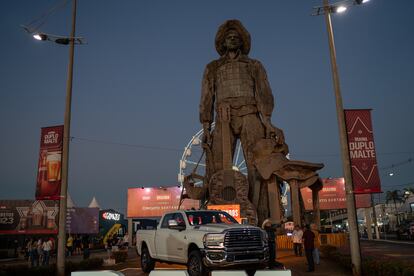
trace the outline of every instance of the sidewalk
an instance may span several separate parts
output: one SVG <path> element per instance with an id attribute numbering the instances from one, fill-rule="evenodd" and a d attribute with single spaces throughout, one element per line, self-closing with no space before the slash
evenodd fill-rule
<path id="1" fill-rule="evenodd" d="M 352 273 L 346 271 L 341 267 L 335 263 L 325 258 L 321 258 L 320 265 L 315 265 L 315 272 L 306 272 L 307 268 L 306 261 L 306 257 L 296 257 L 293 252 L 293 250 L 283 249 L 279 249 L 277 252 L 277 261 L 278 261 L 284 264 L 286 268 L 291 270 L 293 276 L 311 275 L 326 276 L 330 276 L 334 275 L 337 276 L 341 276 L 352 275 Z"/>
<path id="2" fill-rule="evenodd" d="M 374 242 L 381 242 L 397 244 L 403 244 L 414 245 L 414 241 L 397 240 L 385 239 L 372 239 L 370 240 L 366 238 L 362 238 L 359 240 L 363 241 Z"/>

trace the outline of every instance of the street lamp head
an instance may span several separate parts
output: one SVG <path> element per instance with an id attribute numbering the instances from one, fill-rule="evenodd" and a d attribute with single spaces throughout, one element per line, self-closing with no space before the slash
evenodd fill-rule
<path id="1" fill-rule="evenodd" d="M 58 44 L 67 45 L 69 44 L 70 40 L 69 38 L 56 38 L 54 42 Z"/>
<path id="2" fill-rule="evenodd" d="M 337 13 L 342 13 L 346 11 L 347 9 L 347 7 L 342 5 L 340 6 L 335 6 L 334 8 L 334 12 Z"/>
<path id="3" fill-rule="evenodd" d="M 364 4 L 370 1 L 371 0 L 355 0 L 355 3 L 359 5 Z"/>
<path id="4" fill-rule="evenodd" d="M 47 35 L 40 33 L 35 33 L 34 35 L 33 33 L 33 38 L 37 40 L 42 41 L 47 40 Z"/>

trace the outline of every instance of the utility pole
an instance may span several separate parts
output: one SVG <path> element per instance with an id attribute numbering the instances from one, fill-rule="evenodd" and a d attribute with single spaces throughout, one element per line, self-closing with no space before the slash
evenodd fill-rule
<path id="1" fill-rule="evenodd" d="M 374 227 L 376 238 L 378 241 L 380 238 L 380 236 L 378 226 L 377 217 L 376 213 L 375 204 L 373 198 L 373 194 L 371 194 L 371 203 L 373 215 L 373 219 Z"/>
<path id="2" fill-rule="evenodd" d="M 339 133 L 344 176 L 348 218 L 349 227 L 350 245 L 351 256 L 353 275 L 361 275 L 361 258 L 359 238 L 355 204 L 355 197 L 353 191 L 353 187 L 350 163 L 348 144 L 344 113 L 341 93 L 340 88 L 339 76 L 336 59 L 336 51 L 334 42 L 334 38 L 330 13 L 331 13 L 331 7 L 328 0 L 324 0 L 324 12 L 329 43 L 331 64 L 333 82 L 334 86 Z"/>
<path id="3" fill-rule="evenodd" d="M 70 132 L 71 110 L 72 92 L 73 74 L 74 52 L 75 36 L 77 0 L 72 0 L 73 4 L 72 13 L 72 26 L 69 41 L 70 39 L 68 74 L 66 89 L 66 99 L 64 121 L 63 153 L 62 162 L 62 176 L 61 189 L 59 213 L 58 241 L 57 258 L 57 276 L 65 276 L 65 259 L 66 237 L 67 194 L 68 184 L 68 171 Z"/>

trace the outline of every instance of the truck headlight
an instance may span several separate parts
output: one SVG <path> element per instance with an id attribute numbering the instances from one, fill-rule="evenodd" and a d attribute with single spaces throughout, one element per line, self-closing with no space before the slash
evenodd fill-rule
<path id="1" fill-rule="evenodd" d="M 210 248 L 214 247 L 219 248 L 224 248 L 224 240 L 225 234 L 221 233 L 217 234 L 216 233 L 212 234 L 205 234 L 203 238 L 203 243 L 205 247 L 210 247 Z"/>

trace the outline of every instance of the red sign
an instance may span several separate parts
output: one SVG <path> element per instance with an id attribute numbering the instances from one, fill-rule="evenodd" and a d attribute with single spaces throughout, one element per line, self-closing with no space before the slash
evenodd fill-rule
<path id="1" fill-rule="evenodd" d="M 58 200 L 60 199 L 61 175 L 61 167 L 63 144 L 63 126 L 56 126 L 52 127 L 41 128 L 41 134 L 40 151 L 38 165 L 38 169 L 36 191 L 36 199 L 41 200 L 45 199 Z"/>
<path id="2" fill-rule="evenodd" d="M 0 234 L 56 234 L 57 232 L 59 201 L 44 201 L 22 200 L 2 200 L 0 203 Z"/>
<path id="3" fill-rule="evenodd" d="M 165 212 L 170 211 L 178 210 L 181 192 L 181 188 L 177 187 L 160 188 L 152 187 L 145 188 L 128 188 L 127 217 L 161 217 Z M 180 209 L 184 210 L 193 208 L 198 209 L 199 207 L 199 201 L 189 199 L 185 199 L 182 204 Z"/>
<path id="4" fill-rule="evenodd" d="M 378 171 L 374 141 L 371 114 L 369 109 L 364 110 L 344 110 L 345 114 L 350 159 L 352 170 L 352 179 L 354 187 L 354 193 L 380 193 L 381 191 L 380 179 Z"/>
<path id="5" fill-rule="evenodd" d="M 243 221 L 241 221 L 240 212 L 240 205 L 238 204 L 234 204 L 232 205 L 209 205 L 208 204 L 207 209 L 212 210 L 220 210 L 228 213 L 229 214 L 236 220 L 240 223 Z"/>
<path id="6" fill-rule="evenodd" d="M 346 209 L 346 204 L 345 183 L 344 178 L 331 178 L 327 179 L 322 179 L 323 187 L 321 191 L 319 191 L 319 200 L 320 210 Z M 313 210 L 312 194 L 312 190 L 308 188 L 301 188 L 301 194 L 304 202 L 305 210 Z M 356 204 L 356 208 L 366 208 L 371 206 L 371 194 L 361 194 L 359 195 L 355 195 Z"/>

